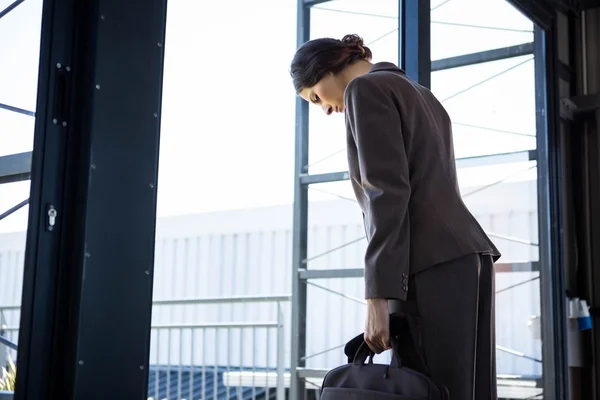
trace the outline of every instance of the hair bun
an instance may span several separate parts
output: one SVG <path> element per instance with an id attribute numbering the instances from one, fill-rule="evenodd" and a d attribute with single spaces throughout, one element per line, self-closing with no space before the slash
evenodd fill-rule
<path id="1" fill-rule="evenodd" d="M 341 41 L 348 46 L 353 47 L 363 47 L 364 43 L 362 38 L 359 36 L 355 34 L 350 34 L 344 36 Z"/>
<path id="2" fill-rule="evenodd" d="M 372 55 L 371 51 L 368 47 L 364 45 L 363 39 L 359 36 L 355 34 L 348 34 L 342 38 L 341 42 L 350 48 L 357 51 L 363 59 L 371 59 Z"/>

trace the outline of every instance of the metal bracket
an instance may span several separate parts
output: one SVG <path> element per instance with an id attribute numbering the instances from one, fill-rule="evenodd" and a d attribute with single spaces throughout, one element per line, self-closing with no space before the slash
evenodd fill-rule
<path id="1" fill-rule="evenodd" d="M 600 108 L 600 94 L 595 94 L 593 95 L 585 95 L 562 99 L 560 103 L 560 114 L 561 118 L 569 120 L 575 120 L 586 114 L 591 113 Z"/>

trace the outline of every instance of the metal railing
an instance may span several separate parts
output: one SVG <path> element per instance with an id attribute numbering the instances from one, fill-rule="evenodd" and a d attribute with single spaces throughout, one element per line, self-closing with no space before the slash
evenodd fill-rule
<path id="1" fill-rule="evenodd" d="M 283 304 L 290 302 L 290 295 L 270 296 L 243 296 L 197 299 L 165 300 L 153 302 L 153 320 L 158 319 L 158 323 L 152 323 L 149 375 L 148 400 L 185 400 L 192 399 L 215 400 L 222 398 L 285 400 L 286 379 L 285 356 L 285 319 Z M 197 322 L 193 317 L 191 322 L 162 323 L 161 319 L 172 319 L 179 307 L 189 311 L 199 307 L 216 307 L 218 311 L 226 305 L 246 307 L 259 303 L 273 305 L 275 309 L 262 310 L 276 313 L 273 321 L 249 321 L 246 314 L 243 321 L 222 322 L 220 317 L 226 313 L 218 312 L 218 322 Z M 0 307 L 1 334 L 7 342 L 15 342 L 18 335 L 19 306 Z M 166 309 L 169 318 L 155 318 Z M 200 314 L 195 309 L 192 315 Z M 7 348 L 0 343 L 0 347 Z"/>

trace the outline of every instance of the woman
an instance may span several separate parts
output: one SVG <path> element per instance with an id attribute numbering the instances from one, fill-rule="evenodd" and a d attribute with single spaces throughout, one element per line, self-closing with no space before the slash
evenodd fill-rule
<path id="1" fill-rule="evenodd" d="M 325 38 L 309 41 L 299 48 L 291 64 L 291 73 L 296 91 L 303 99 L 322 108 L 326 114 L 345 113 L 350 180 L 363 213 L 368 243 L 365 256 L 365 284 L 368 306 L 365 339 L 370 348 L 378 353 L 390 348 L 389 313 L 417 313 L 420 321 L 420 340 L 426 362 L 435 380 L 447 386 L 453 400 L 481 400 L 496 399 L 494 285 L 493 264 L 501 255 L 463 203 L 458 187 L 450 118 L 441 104 L 429 90 L 408 78 L 402 70 L 389 62 L 371 63 L 371 51 L 357 35 L 347 35 L 341 40 Z"/>

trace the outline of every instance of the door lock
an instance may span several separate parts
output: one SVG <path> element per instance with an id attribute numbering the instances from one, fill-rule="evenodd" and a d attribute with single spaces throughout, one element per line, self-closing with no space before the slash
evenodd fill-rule
<path id="1" fill-rule="evenodd" d="M 51 232 L 54 228 L 56 224 L 56 220 L 58 213 L 54 206 L 52 205 L 51 204 L 48 208 L 47 217 L 48 215 L 47 226 L 47 230 Z"/>

